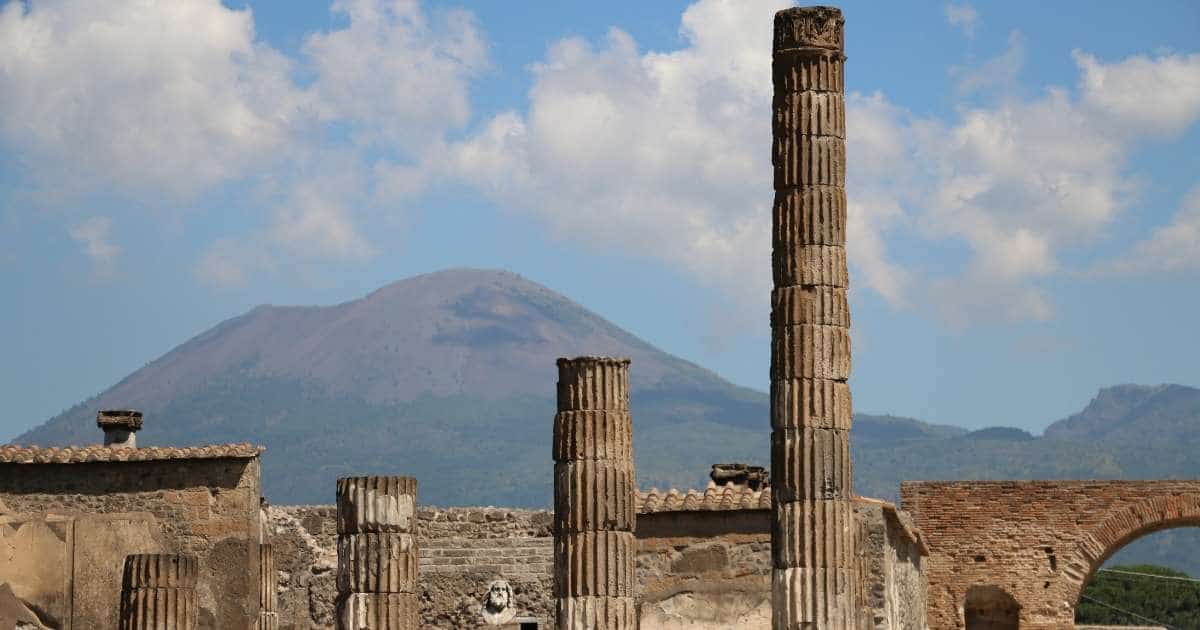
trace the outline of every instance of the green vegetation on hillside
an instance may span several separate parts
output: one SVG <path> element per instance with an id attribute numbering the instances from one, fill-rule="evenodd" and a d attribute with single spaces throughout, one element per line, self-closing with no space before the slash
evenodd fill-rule
<path id="1" fill-rule="evenodd" d="M 1102 625 L 1149 625 L 1153 621 L 1172 628 L 1189 629 L 1200 628 L 1200 582 L 1147 577 L 1147 575 L 1181 578 L 1189 578 L 1186 573 L 1155 565 L 1117 565 L 1096 573 L 1086 587 L 1076 610 L 1076 623 Z"/>

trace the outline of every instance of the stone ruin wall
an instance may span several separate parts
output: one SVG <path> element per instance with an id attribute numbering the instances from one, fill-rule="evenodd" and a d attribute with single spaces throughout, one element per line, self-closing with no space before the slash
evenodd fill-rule
<path id="1" fill-rule="evenodd" d="M 715 630 L 733 627 L 748 630 L 770 629 L 770 509 L 735 510 L 665 512 L 638 515 L 637 582 L 642 630 Z M 542 629 L 554 627 L 552 511 L 497 508 L 418 508 L 421 627 L 454 630 L 480 626 L 479 604 L 492 578 L 503 577 L 514 587 L 519 616 L 538 617 Z M 336 527 L 334 506 L 273 506 L 268 509 L 278 567 L 280 629 L 333 629 L 336 567 Z M 860 500 L 855 511 L 862 548 L 859 561 L 865 578 L 858 588 L 874 622 L 870 627 L 881 629 L 925 629 L 925 591 L 921 548 L 880 503 Z"/>
<path id="2" fill-rule="evenodd" d="M 250 630 L 258 622 L 258 548 L 261 535 L 259 461 L 255 459 L 172 459 L 130 462 L 101 462 L 52 464 L 0 463 L 0 581 L 11 584 L 17 597 L 28 602 L 40 599 L 36 590 L 53 597 L 44 613 L 61 629 L 117 628 L 124 562 L 129 553 L 188 553 L 200 559 L 201 571 L 196 591 L 198 628 L 213 630 Z"/>

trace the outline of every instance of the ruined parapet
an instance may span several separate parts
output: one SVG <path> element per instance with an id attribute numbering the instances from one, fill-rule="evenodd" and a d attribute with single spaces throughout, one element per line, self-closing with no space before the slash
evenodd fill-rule
<path id="1" fill-rule="evenodd" d="M 258 630 L 278 630 L 279 626 L 278 603 L 278 576 L 274 550 L 273 546 L 269 544 L 259 544 L 260 574 L 259 590 L 260 614 L 258 625 Z"/>
<path id="2" fill-rule="evenodd" d="M 772 334 L 771 358 L 773 621 L 774 630 L 856 628 L 854 528 L 852 521 L 852 473 L 849 446 L 851 416 L 849 310 L 847 301 L 846 232 L 844 62 L 843 16 L 833 7 L 788 8 L 775 14 L 773 57 L 773 162 L 774 168 Z"/>
<path id="3" fill-rule="evenodd" d="M 561 630 L 621 630 L 637 628 L 634 564 L 637 544 L 634 537 L 636 480 L 632 450 L 632 424 L 629 412 L 628 359 L 598 357 L 558 358 L 558 411 L 554 420 L 553 457 L 555 462 L 554 569 L 557 627 Z"/>
<path id="4" fill-rule="evenodd" d="M 337 624 L 338 630 L 415 630 L 419 624 L 419 601 L 417 593 L 417 576 L 418 552 L 415 534 L 417 480 L 410 477 L 353 477 L 337 479 L 338 572 Z"/>
<path id="5" fill-rule="evenodd" d="M 136 448 L 136 432 L 142 428 L 143 416 L 142 412 L 131 410 L 102 410 L 97 413 L 97 426 L 104 431 L 104 445 L 113 448 Z"/>
<path id="6" fill-rule="evenodd" d="M 128 556 L 125 560 L 120 607 L 120 630 L 194 630 L 197 626 L 197 610 L 195 598 L 195 589 L 198 577 L 198 560 L 193 556 L 178 554 L 137 554 Z"/>

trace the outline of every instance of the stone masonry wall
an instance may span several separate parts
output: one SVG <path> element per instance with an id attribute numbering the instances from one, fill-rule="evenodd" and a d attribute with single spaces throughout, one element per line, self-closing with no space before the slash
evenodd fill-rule
<path id="1" fill-rule="evenodd" d="M 0 463 L 0 547 L 10 544 L 8 563 L 0 562 L 0 581 L 13 581 L 19 589 L 22 576 L 2 575 L 11 570 L 20 571 L 21 555 L 34 556 L 35 567 L 57 577 L 43 548 L 72 567 L 60 576 L 74 583 L 73 628 L 115 629 L 125 554 L 159 552 L 194 554 L 200 561 L 201 571 L 196 593 L 200 629 L 250 630 L 258 619 L 258 547 L 260 535 L 260 476 L 258 459 L 178 459 L 161 461 L 48 464 Z M 70 544 L 60 550 L 53 550 L 54 538 L 31 538 L 38 529 L 52 531 Z"/>
<path id="2" fill-rule="evenodd" d="M 1019 608 L 1020 627 L 1041 630 L 1073 628 L 1074 610 L 1084 583 L 1110 555 L 1135 538 L 1167 527 L 1200 526 L 1200 481 L 1088 481 L 904 482 L 901 487 L 902 503 L 924 535 L 928 544 L 929 626 L 935 630 L 950 630 L 964 627 L 963 607 L 969 588 L 996 588 L 1013 598 Z"/>
<path id="3" fill-rule="evenodd" d="M 662 512 L 637 516 L 638 553 L 636 563 L 641 630 L 712 630 L 732 628 L 751 630 L 770 628 L 770 509 L 739 509 L 731 510 Z M 552 512 L 493 508 L 424 508 L 418 510 L 422 627 L 448 630 L 477 627 L 480 623 L 479 606 L 490 579 L 506 578 L 514 588 L 519 616 L 537 617 L 545 628 L 553 628 Z M 325 629 L 333 627 L 336 562 L 335 509 L 331 506 L 270 507 L 268 511 L 279 572 L 280 629 Z M 920 551 L 901 528 L 887 518 L 880 502 L 859 502 L 855 511 L 861 539 L 867 542 L 859 560 L 867 579 L 859 587 L 864 604 L 875 603 L 873 629 L 924 630 L 924 584 Z M 903 604 L 877 602 L 882 594 L 904 598 Z"/>

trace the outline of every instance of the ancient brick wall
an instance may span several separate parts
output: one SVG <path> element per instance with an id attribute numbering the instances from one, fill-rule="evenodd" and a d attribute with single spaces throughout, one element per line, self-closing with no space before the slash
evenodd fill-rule
<path id="1" fill-rule="evenodd" d="M 678 496 L 678 509 L 642 505 L 644 510 L 667 509 L 637 516 L 638 553 L 636 563 L 641 630 L 770 628 L 770 514 L 768 493 L 759 493 L 749 507 L 727 506 L 705 510 L 701 492 Z M 418 535 L 423 627 L 449 630 L 475 627 L 480 624 L 479 605 L 492 578 L 503 577 L 514 587 L 519 615 L 537 617 L 545 628 L 553 628 L 551 512 L 496 508 L 425 508 L 418 509 Z M 279 613 L 281 629 L 333 628 L 336 565 L 334 506 L 268 507 L 279 574 Z M 925 613 L 921 550 L 914 531 L 892 507 L 880 502 L 858 501 L 855 512 L 861 539 L 870 543 L 859 553 L 864 579 L 859 591 L 906 599 L 901 603 L 876 601 L 871 611 L 877 629 L 923 629 Z"/>
<path id="2" fill-rule="evenodd" d="M 965 627 L 966 614 L 989 614 L 967 602 L 968 593 L 1004 593 L 1015 601 L 1021 629 L 1072 629 L 1075 608 L 1084 583 L 1109 556 L 1131 540 L 1154 531 L 1179 526 L 1200 526 L 1200 481 L 1096 481 L 962 482 L 904 482 L 901 487 L 902 503 L 924 535 L 931 553 L 926 563 L 930 590 L 928 612 L 930 628 L 941 630 Z"/>
<path id="3" fill-rule="evenodd" d="M 258 618 L 258 547 L 260 535 L 260 475 L 258 458 L 180 458 L 151 461 L 121 461 L 52 464 L 0 463 L 0 547 L 8 546 L 5 562 L 0 562 L 0 581 L 11 581 L 19 591 L 23 577 L 1 574 L 21 571 L 22 557 L 36 557 L 35 565 L 58 584 L 45 584 L 48 589 L 71 593 L 73 629 L 116 628 L 124 556 L 133 553 L 165 552 L 193 554 L 200 560 L 201 572 L 196 594 L 200 628 L 228 630 L 252 629 Z M 67 563 L 68 567 L 57 574 L 51 563 Z M 64 543 L 60 546 L 40 532 L 49 532 Z"/>

